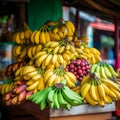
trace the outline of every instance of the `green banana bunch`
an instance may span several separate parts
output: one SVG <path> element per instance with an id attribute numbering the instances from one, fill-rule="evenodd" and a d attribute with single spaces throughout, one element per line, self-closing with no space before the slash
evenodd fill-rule
<path id="1" fill-rule="evenodd" d="M 62 108 L 61 107 L 66 109 L 69 110 L 70 110 L 72 106 L 81 105 L 83 102 L 83 98 L 78 94 L 73 91 L 67 86 L 64 84 L 67 83 L 63 81 L 63 82 L 55 84 L 54 86 L 47 87 L 40 91 L 30 96 L 28 99 L 29 100 L 39 105 L 41 110 L 46 109 L 44 108 L 48 105 L 51 108 L 58 109 Z"/>
<path id="2" fill-rule="evenodd" d="M 96 72 L 98 77 L 103 78 L 110 79 L 112 77 L 116 77 L 114 78 L 118 77 L 118 74 L 117 73 L 111 65 L 107 63 L 103 62 L 98 62 L 96 63 L 91 65 L 90 73 L 91 71 L 91 73 Z"/>

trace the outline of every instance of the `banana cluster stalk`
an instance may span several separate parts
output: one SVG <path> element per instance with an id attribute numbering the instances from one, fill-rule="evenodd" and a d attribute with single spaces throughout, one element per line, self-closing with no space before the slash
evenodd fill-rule
<path id="1" fill-rule="evenodd" d="M 66 81 L 66 85 L 70 87 L 70 88 L 75 87 L 77 81 L 76 77 L 73 73 L 69 72 L 67 72 L 63 69 L 65 68 L 56 68 L 58 69 L 53 70 L 55 69 L 50 69 L 46 71 L 44 75 L 44 79 L 45 85 L 46 87 L 55 85 L 56 83 L 63 82 L 61 81 L 65 79 Z"/>
<path id="2" fill-rule="evenodd" d="M 6 93 L 3 97 L 3 101 L 7 106 L 12 105 L 18 105 L 24 101 L 28 99 L 28 97 L 30 97 L 33 93 L 33 91 L 26 91 L 27 85 L 26 86 L 26 82 L 22 81 L 24 82 L 21 81 L 18 81 L 14 88 L 10 91 Z"/>
<path id="3" fill-rule="evenodd" d="M 102 107 L 106 105 L 104 104 L 109 104 L 116 100 L 119 100 L 120 98 L 120 90 L 118 86 L 113 82 L 110 80 L 105 78 L 101 78 L 97 77 L 95 73 L 92 73 L 86 80 L 85 78 L 83 82 L 82 80 L 80 91 L 81 96 L 85 99 L 86 103 L 90 104 L 91 105 L 96 106 L 94 105 L 102 106 Z"/>
<path id="4" fill-rule="evenodd" d="M 35 94 L 31 95 L 28 99 L 29 100 L 35 103 L 35 104 L 39 104 L 40 105 L 40 109 L 42 110 L 46 108 L 47 104 L 49 104 L 47 105 L 51 108 L 57 109 L 64 108 L 68 110 L 70 110 L 72 106 L 74 106 L 81 105 L 83 102 L 83 98 L 78 94 L 73 91 L 68 87 L 65 85 L 62 84 L 64 83 L 58 83 L 53 86 L 44 88 L 44 89 L 40 91 Z"/>
<path id="5" fill-rule="evenodd" d="M 20 29 L 22 30 L 19 30 L 19 31 L 15 33 L 14 37 L 13 37 L 15 42 L 18 44 L 30 44 L 31 43 L 30 38 L 32 34 L 32 32 L 26 23 L 24 23 L 24 24 Z"/>
<path id="6" fill-rule="evenodd" d="M 0 93 L 3 95 L 10 91 L 14 88 L 14 83 L 12 82 L 10 83 L 5 83 L 0 85 Z"/>
<path id="7" fill-rule="evenodd" d="M 118 74 L 117 73 L 111 65 L 105 62 L 98 62 L 96 63 L 91 65 L 90 73 L 91 71 L 91 73 L 96 72 L 98 77 L 103 78 L 110 79 L 112 77 L 116 77 L 114 78 L 118 77 Z"/>
<path id="8" fill-rule="evenodd" d="M 44 71 L 42 69 L 33 67 L 34 66 L 25 66 L 23 67 L 22 67 L 16 71 L 14 80 L 16 81 L 19 80 L 26 80 L 27 82 L 26 83 L 27 87 L 26 90 L 29 91 L 33 90 L 34 92 L 35 93 L 40 90 L 42 90 L 45 86 L 43 77 Z"/>
<path id="9" fill-rule="evenodd" d="M 82 49 L 80 48 L 76 48 L 76 52 L 78 53 L 78 58 L 83 58 L 88 60 L 90 64 L 94 64 L 100 61 L 102 61 L 101 57 L 99 56 L 101 55 L 99 51 L 95 48 L 91 47 L 92 48 L 88 47 L 86 47 Z"/>

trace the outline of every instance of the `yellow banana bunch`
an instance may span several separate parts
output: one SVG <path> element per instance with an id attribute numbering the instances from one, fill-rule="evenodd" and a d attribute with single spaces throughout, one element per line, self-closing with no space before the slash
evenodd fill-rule
<path id="1" fill-rule="evenodd" d="M 70 72 L 66 72 L 63 68 L 59 68 L 55 69 L 50 69 L 46 70 L 45 74 L 44 75 L 44 79 L 45 85 L 46 87 L 51 86 L 52 86 L 57 83 L 61 82 L 63 82 L 61 81 L 65 79 L 66 81 L 66 85 L 72 88 L 73 87 L 75 87 L 76 82 L 76 78 L 74 74 Z"/>
<path id="2" fill-rule="evenodd" d="M 37 44 L 44 44 L 51 41 L 50 38 L 48 27 L 47 25 L 43 25 L 40 29 L 34 31 L 31 36 L 31 42 Z"/>
<path id="3" fill-rule="evenodd" d="M 13 37 L 15 42 L 18 44 L 30 44 L 31 43 L 30 38 L 32 34 L 32 31 L 31 30 L 25 22 L 18 32 L 15 33 L 14 37 Z"/>
<path id="4" fill-rule="evenodd" d="M 73 23 L 69 20 L 65 21 L 65 26 L 67 29 L 67 33 L 68 31 L 67 35 L 72 36 L 73 36 L 73 35 L 75 31 L 75 27 Z"/>
<path id="5" fill-rule="evenodd" d="M 45 85 L 44 82 L 43 77 L 38 78 L 40 79 L 34 80 L 32 79 L 28 81 L 27 80 L 27 84 L 26 82 L 27 86 L 26 90 L 29 91 L 34 91 L 34 93 L 35 93 L 43 89 L 44 89 Z"/>
<path id="6" fill-rule="evenodd" d="M 14 59 L 18 62 L 22 61 L 28 58 L 27 56 L 27 52 L 29 48 L 29 46 L 25 47 L 27 46 L 19 45 L 17 45 L 13 47 L 12 51 L 12 55 L 13 59 Z"/>
<path id="7" fill-rule="evenodd" d="M 5 84 L 1 84 L 0 87 L 0 93 L 3 95 L 10 91 L 14 88 L 14 84 L 12 83 L 3 83 Z"/>
<path id="8" fill-rule="evenodd" d="M 111 103 L 116 100 L 119 100 L 120 98 L 120 92 L 119 88 L 115 83 L 110 80 L 103 78 L 98 78 L 95 73 L 92 73 L 91 75 L 85 78 L 82 79 L 84 79 L 82 83 L 81 81 L 80 94 L 81 94 L 84 99 L 85 97 L 86 102 L 92 105 L 106 106 L 104 105 L 107 104 Z"/>
<path id="9" fill-rule="evenodd" d="M 91 47 L 92 48 L 88 47 L 84 47 L 86 48 L 83 48 L 81 53 L 79 57 L 80 57 L 82 53 L 84 57 L 85 55 L 86 57 L 89 62 L 89 63 L 93 64 L 97 62 L 102 60 L 100 56 L 101 55 L 99 51 L 95 48 Z M 78 53 L 80 51 L 79 49 Z"/>
<path id="10" fill-rule="evenodd" d="M 36 54 L 42 50 L 42 45 L 40 44 L 36 45 L 34 45 L 29 48 L 27 53 L 29 58 L 33 58 Z"/>

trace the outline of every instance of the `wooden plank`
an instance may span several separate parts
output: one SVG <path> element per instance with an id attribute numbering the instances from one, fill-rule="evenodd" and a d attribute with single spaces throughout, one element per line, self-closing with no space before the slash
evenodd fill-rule
<path id="1" fill-rule="evenodd" d="M 52 118 L 51 116 L 50 120 L 111 120 L 112 116 L 112 113 L 108 112 L 109 113 L 104 113 L 92 114 L 88 114 L 82 115 L 72 116 L 60 117 L 56 117 Z"/>
<path id="2" fill-rule="evenodd" d="M 86 3 L 95 8 L 98 10 L 102 11 L 102 12 L 113 16 L 118 17 L 118 13 L 112 10 L 106 8 L 96 3 L 92 0 L 85 0 Z"/>
<path id="3" fill-rule="evenodd" d="M 49 112 L 50 114 L 49 109 L 47 106 L 46 109 L 42 110 L 41 111 L 39 105 L 37 105 L 31 102 L 27 101 L 23 103 L 17 106 L 12 106 L 8 107 L 10 111 L 10 114 L 11 120 L 21 120 L 18 118 L 22 118 L 22 120 L 29 120 L 29 116 L 33 116 L 34 120 L 49 120 Z"/>

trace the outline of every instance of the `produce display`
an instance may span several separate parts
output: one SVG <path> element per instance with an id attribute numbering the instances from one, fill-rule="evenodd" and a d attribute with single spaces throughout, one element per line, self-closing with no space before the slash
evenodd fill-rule
<path id="1" fill-rule="evenodd" d="M 88 47 L 88 37 L 78 36 L 73 23 L 69 20 L 63 20 L 61 17 L 57 22 L 49 21 L 45 23 L 38 29 L 32 32 L 29 27 L 25 23 L 20 30 L 16 32 L 14 36 L 14 40 L 16 43 L 12 51 L 13 58 L 15 62 L 6 68 L 6 76 L 11 82 L 0 85 L 0 92 L 3 97 L 3 102 L 7 105 L 18 105 L 26 101 L 30 101 L 34 103 L 39 105 L 41 110 L 45 109 L 47 105 L 48 107 L 56 109 L 64 108 L 70 110 L 74 106 L 85 104 L 89 104 L 93 106 L 97 105 L 102 107 L 115 101 L 120 99 L 120 92 L 119 88 L 120 84 L 118 74 L 111 65 L 102 61 L 100 51 L 93 47 Z"/>

